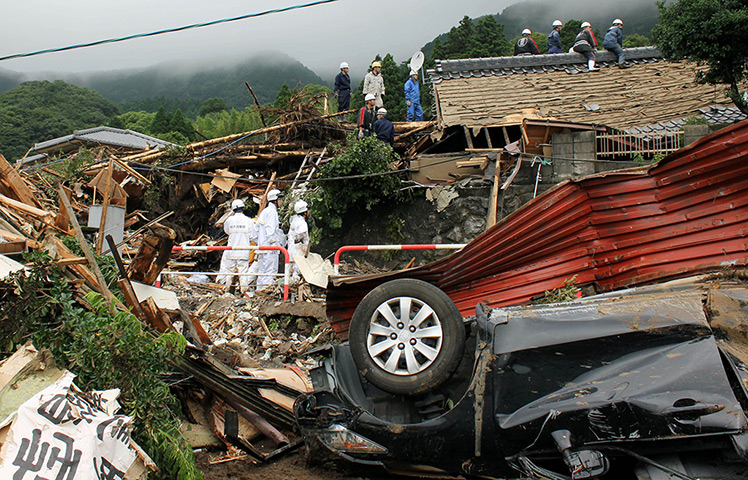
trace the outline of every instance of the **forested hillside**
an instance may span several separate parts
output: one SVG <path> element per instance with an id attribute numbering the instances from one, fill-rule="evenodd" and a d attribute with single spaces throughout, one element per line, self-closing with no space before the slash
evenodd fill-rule
<path id="1" fill-rule="evenodd" d="M 162 105 L 172 111 L 179 107 L 187 117 L 195 118 L 201 103 L 210 98 L 222 98 L 229 108 L 243 109 L 254 103 L 244 83 L 248 82 L 262 104 L 272 103 L 284 82 L 290 86 L 313 84 L 327 85 L 325 81 L 297 60 L 280 53 L 273 53 L 255 57 L 225 66 L 211 66 L 199 62 L 189 67 L 165 64 L 139 71 L 128 71 L 101 73 L 86 77 L 72 77 L 67 80 L 72 83 L 94 89 L 110 100 L 122 104 L 125 110 L 157 111 Z M 168 102 L 173 102 L 173 107 L 169 109 Z"/>
<path id="2" fill-rule="evenodd" d="M 13 89 L 0 94 L 0 154 L 14 160 L 21 157 L 34 143 L 70 134 L 75 130 L 107 124 L 119 111 L 118 106 L 95 91 L 68 84 L 62 81 L 34 81 L 24 83 Z"/>

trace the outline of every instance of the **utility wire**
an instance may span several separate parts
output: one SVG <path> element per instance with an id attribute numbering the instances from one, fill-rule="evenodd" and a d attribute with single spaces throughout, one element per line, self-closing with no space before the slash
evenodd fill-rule
<path id="1" fill-rule="evenodd" d="M 21 53 L 0 57 L 0 61 L 33 56 L 49 53 L 60 52 L 105 44 L 121 42 L 133 39 L 148 37 L 169 33 L 177 32 L 220 24 L 278 13 L 320 5 L 339 1 L 337 0 L 320 0 L 318 1 L 279 8 L 228 18 L 167 29 L 160 30 L 146 33 L 135 34 L 122 37 L 106 39 L 92 42 L 42 50 L 31 52 Z"/>

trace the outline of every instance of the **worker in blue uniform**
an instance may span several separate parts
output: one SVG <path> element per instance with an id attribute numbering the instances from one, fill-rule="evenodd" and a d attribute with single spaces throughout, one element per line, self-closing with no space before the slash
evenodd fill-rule
<path id="1" fill-rule="evenodd" d="M 404 87 L 405 99 L 406 97 L 407 113 L 406 119 L 408 122 L 415 121 L 421 121 L 423 118 L 423 112 L 420 103 L 420 87 L 418 81 L 418 73 L 414 70 L 410 70 L 410 78 L 405 82 Z"/>

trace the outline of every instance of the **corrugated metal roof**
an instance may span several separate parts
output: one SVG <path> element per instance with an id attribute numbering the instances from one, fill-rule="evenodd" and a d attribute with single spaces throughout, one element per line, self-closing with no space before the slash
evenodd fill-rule
<path id="1" fill-rule="evenodd" d="M 580 54 L 565 54 L 437 61 L 435 70 L 429 70 L 436 97 L 440 126 L 445 127 L 458 125 L 473 126 L 508 125 L 521 123 L 521 116 L 533 116 L 571 122 L 606 125 L 622 130 L 701 114 L 700 109 L 715 105 L 733 105 L 724 93 L 724 88 L 695 83 L 694 76 L 695 65 L 691 63 L 664 61 L 652 46 L 634 49 L 626 49 L 628 57 L 634 65 L 630 69 L 603 68 L 598 72 L 586 72 L 586 60 Z M 606 67 L 612 67 L 615 63 L 611 52 L 598 52 L 599 63 Z M 583 107 L 595 103 L 600 108 L 590 112 Z"/>
<path id="2" fill-rule="evenodd" d="M 719 131 L 667 157 L 656 165 L 600 174 L 562 183 L 545 192 L 488 230 L 460 251 L 426 266 L 394 274 L 342 279 L 328 289 L 327 312 L 336 331 L 345 338 L 349 318 L 362 297 L 377 285 L 395 278 L 415 278 L 430 282 L 445 291 L 455 302 L 464 316 L 473 315 L 476 303 L 484 302 L 493 307 L 524 303 L 548 290 L 562 286 L 564 281 L 576 275 L 576 285 L 595 284 L 600 292 L 700 272 L 716 270 L 732 265 L 746 265 L 748 259 L 748 120 Z"/>
<path id="3" fill-rule="evenodd" d="M 109 145 L 134 149 L 145 150 L 155 148 L 162 148 L 175 145 L 169 142 L 134 131 L 130 130 L 125 130 L 104 126 L 75 131 L 72 135 L 62 137 L 35 144 L 32 150 L 38 153 L 43 153 L 47 151 L 60 149 L 60 146 L 73 142 L 93 143 Z"/>

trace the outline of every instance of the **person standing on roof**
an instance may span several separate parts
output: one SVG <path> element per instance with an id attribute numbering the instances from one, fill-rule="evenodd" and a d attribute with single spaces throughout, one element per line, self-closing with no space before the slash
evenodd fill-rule
<path id="1" fill-rule="evenodd" d="M 517 41 L 514 46 L 514 55 L 535 55 L 540 54 L 539 48 L 531 36 L 532 33 L 531 30 L 527 28 L 522 31 L 521 37 Z"/>
<path id="2" fill-rule="evenodd" d="M 279 227 L 278 206 L 281 200 L 282 194 L 279 190 L 273 189 L 268 192 L 267 198 L 268 202 L 266 207 L 260 213 L 257 223 L 257 242 L 259 246 L 285 246 L 285 237 Z M 278 251 L 272 250 L 258 252 L 257 269 L 254 270 L 258 273 L 257 282 L 257 290 L 261 289 L 274 284 L 278 269 L 279 260 Z M 254 279 L 250 276 L 250 280 Z"/>
<path id="3" fill-rule="evenodd" d="M 585 21 L 581 25 L 581 31 L 576 37 L 572 50 L 585 56 L 588 61 L 588 71 L 599 71 L 600 69 L 594 65 L 596 58 L 594 53 L 598 44 L 592 31 L 590 23 Z"/>
<path id="4" fill-rule="evenodd" d="M 374 131 L 376 134 L 377 139 L 392 146 L 394 143 L 394 127 L 391 121 L 386 118 L 387 110 L 382 107 L 377 112 L 377 119 L 374 125 Z"/>
<path id="5" fill-rule="evenodd" d="M 338 100 L 338 112 L 345 111 L 350 108 L 350 100 L 351 96 L 350 87 L 350 77 L 348 73 L 349 69 L 349 64 L 343 61 L 340 65 L 340 72 L 336 75 L 334 83 L 334 93 L 337 94 Z"/>
<path id="6" fill-rule="evenodd" d="M 363 88 L 363 94 L 366 95 L 371 94 L 375 96 L 375 106 L 379 107 L 383 106 L 383 97 L 385 94 L 385 87 L 383 77 L 381 74 L 381 62 L 377 61 L 374 61 L 371 66 L 371 71 L 365 76 Z"/>
<path id="7" fill-rule="evenodd" d="M 232 202 L 231 207 L 233 213 L 224 223 L 224 231 L 228 236 L 227 247 L 249 247 L 252 241 L 256 241 L 256 235 L 255 222 L 244 214 L 245 204 L 240 198 Z M 250 282 L 250 277 L 246 275 L 249 271 L 250 250 L 224 250 L 221 260 L 218 281 L 224 283 L 226 292 L 230 288 L 233 281 L 233 274 L 239 274 L 240 293 L 246 292 Z"/>
<path id="8" fill-rule="evenodd" d="M 372 134 L 374 122 L 376 121 L 375 104 L 376 97 L 372 94 L 366 94 L 364 106 L 360 110 L 358 116 L 358 138 L 361 139 Z"/>
<path id="9" fill-rule="evenodd" d="M 309 254 L 309 233 L 306 218 L 309 214 L 308 205 L 304 200 L 298 200 L 294 205 L 295 215 L 291 216 L 288 237 L 288 250 L 291 262 L 291 269 L 290 271 L 293 283 L 298 282 L 300 271 L 294 259 L 298 255 L 305 257 Z"/>
<path id="10" fill-rule="evenodd" d="M 629 66 L 626 62 L 626 56 L 622 46 L 622 42 L 623 34 L 622 36 L 623 21 L 620 19 L 615 19 L 604 37 L 604 48 L 617 56 L 619 68 L 629 68 Z"/>
<path id="11" fill-rule="evenodd" d="M 555 20 L 552 24 L 552 30 L 548 36 L 548 40 L 547 45 L 549 54 L 559 54 L 564 53 L 562 46 L 560 35 L 560 32 L 563 27 L 563 23 L 559 20 Z"/>
<path id="12" fill-rule="evenodd" d="M 421 121 L 423 117 L 423 112 L 420 103 L 420 87 L 418 81 L 418 73 L 414 70 L 410 70 L 410 78 L 404 83 L 404 91 L 406 100 L 407 112 L 406 120 L 409 122 L 414 121 Z"/>

